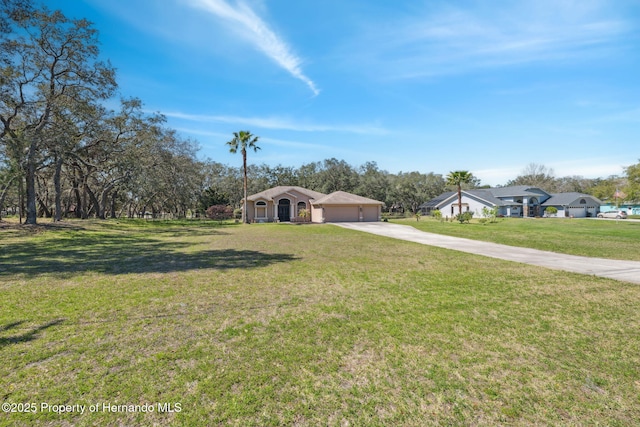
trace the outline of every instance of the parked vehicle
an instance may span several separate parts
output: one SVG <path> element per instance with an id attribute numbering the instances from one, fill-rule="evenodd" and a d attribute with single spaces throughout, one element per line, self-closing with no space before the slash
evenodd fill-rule
<path id="1" fill-rule="evenodd" d="M 598 213 L 597 217 L 600 218 L 610 218 L 623 219 L 627 219 L 627 215 L 626 211 L 620 210 L 613 210 L 615 211 L 602 212 Z"/>

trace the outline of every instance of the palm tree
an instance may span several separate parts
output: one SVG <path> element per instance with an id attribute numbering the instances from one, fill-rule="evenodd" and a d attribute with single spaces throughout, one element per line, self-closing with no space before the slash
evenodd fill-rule
<path id="1" fill-rule="evenodd" d="M 241 131 L 239 132 L 234 132 L 234 138 L 226 143 L 230 147 L 229 149 L 231 153 L 236 153 L 239 149 L 243 158 L 243 165 L 244 183 L 243 187 L 244 193 L 244 199 L 242 213 L 242 219 L 243 223 L 248 223 L 247 208 L 248 201 L 247 198 L 247 149 L 253 149 L 255 153 L 261 148 L 256 145 L 259 138 L 258 136 L 254 136 L 248 131 Z"/>
<path id="2" fill-rule="evenodd" d="M 446 179 L 448 185 L 454 185 L 457 187 L 458 199 L 459 214 L 462 214 L 462 201 L 461 188 L 462 184 L 466 184 L 472 181 L 474 177 L 469 171 L 452 171 L 447 175 Z"/>

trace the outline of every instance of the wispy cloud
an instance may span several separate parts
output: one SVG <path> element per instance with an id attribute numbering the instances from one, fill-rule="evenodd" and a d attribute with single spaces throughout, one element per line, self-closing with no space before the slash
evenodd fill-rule
<path id="1" fill-rule="evenodd" d="M 358 134 L 385 134 L 389 132 L 381 127 L 374 125 L 324 125 L 309 123 L 305 123 L 298 121 L 280 117 L 247 117 L 220 115 L 204 115 L 190 114 L 179 112 L 163 112 L 164 115 L 170 118 L 202 123 L 217 123 L 236 124 L 249 127 L 256 127 L 266 129 L 270 129 L 287 130 L 305 132 L 342 132 Z"/>
<path id="2" fill-rule="evenodd" d="M 456 8 L 449 6 L 445 8 L 424 10 L 407 17 L 395 20 L 387 25 L 380 24 L 357 42 L 363 46 L 364 57 L 380 65 L 388 77 L 399 78 L 410 78 L 463 73 L 477 69 L 554 61 L 573 61 L 577 58 L 590 58 L 607 55 L 614 51 L 626 48 L 624 36 L 629 34 L 634 27 L 623 17 L 610 12 L 607 2 L 570 2 L 536 0 L 531 2 L 502 3 L 507 6 L 496 12 L 495 3 L 490 2 L 491 8 Z"/>
<path id="3" fill-rule="evenodd" d="M 301 66 L 302 61 L 292 50 L 288 44 L 271 29 L 269 25 L 258 16 L 251 7 L 242 1 L 238 1 L 233 5 L 224 0 L 190 0 L 193 5 L 205 10 L 230 23 L 236 30 L 237 34 L 245 38 L 253 45 L 287 71 L 294 77 L 304 82 L 316 96 L 320 93 L 315 83 L 308 77 L 304 73 Z"/>

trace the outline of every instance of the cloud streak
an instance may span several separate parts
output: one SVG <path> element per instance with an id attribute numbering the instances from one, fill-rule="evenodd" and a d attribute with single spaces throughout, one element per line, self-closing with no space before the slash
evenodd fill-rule
<path id="1" fill-rule="evenodd" d="M 357 41 L 360 46 L 369 45 L 372 49 L 363 49 L 365 58 L 379 65 L 388 77 L 401 79 L 463 73 L 479 69 L 545 62 L 574 61 L 579 58 L 605 57 L 613 51 L 625 49 L 624 37 L 633 29 L 623 16 L 606 16 L 604 3 L 596 1 L 567 5 L 561 2 L 536 0 L 536 2 L 517 2 L 497 13 L 494 8 L 458 9 L 451 6 L 435 10 L 431 9 L 392 22 L 390 26 L 379 25 L 369 31 L 364 40 Z"/>
<path id="2" fill-rule="evenodd" d="M 386 129 L 373 125 L 323 125 L 308 123 L 303 123 L 285 118 L 275 117 L 246 117 L 222 115 L 206 115 L 190 114 L 179 112 L 162 112 L 166 117 L 183 120 L 202 123 L 217 123 L 236 124 L 244 126 L 261 128 L 266 129 L 273 129 L 306 132 L 342 132 L 358 134 L 374 134 L 379 135 L 388 133 Z"/>
<path id="3" fill-rule="evenodd" d="M 320 92 L 316 85 L 302 70 L 300 58 L 294 54 L 286 42 L 281 38 L 243 1 L 238 1 L 234 6 L 224 0 L 192 0 L 192 4 L 228 22 L 239 35 L 247 39 L 250 43 L 297 79 L 306 84 L 316 97 Z"/>

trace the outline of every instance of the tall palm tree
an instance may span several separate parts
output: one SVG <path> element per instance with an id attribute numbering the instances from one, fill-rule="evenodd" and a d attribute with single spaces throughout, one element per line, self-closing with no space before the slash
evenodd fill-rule
<path id="1" fill-rule="evenodd" d="M 458 199 L 459 214 L 463 213 L 462 212 L 462 201 L 461 188 L 462 184 L 466 184 L 472 181 L 474 177 L 469 171 L 452 171 L 447 175 L 446 180 L 448 185 L 454 185 L 457 187 Z"/>
<path id="2" fill-rule="evenodd" d="M 247 149 L 253 149 L 255 153 L 261 148 L 256 145 L 259 138 L 258 136 L 254 136 L 248 131 L 242 131 L 238 132 L 234 132 L 234 138 L 226 143 L 230 147 L 229 149 L 231 153 L 236 153 L 240 150 L 243 160 L 243 165 L 244 183 L 243 187 L 244 193 L 244 199 L 242 213 L 242 219 L 243 223 L 248 223 L 247 208 L 248 202 L 247 197 L 247 189 L 248 185 L 247 174 Z"/>

